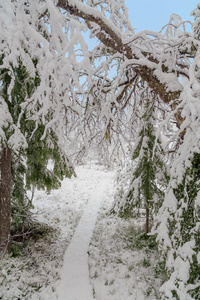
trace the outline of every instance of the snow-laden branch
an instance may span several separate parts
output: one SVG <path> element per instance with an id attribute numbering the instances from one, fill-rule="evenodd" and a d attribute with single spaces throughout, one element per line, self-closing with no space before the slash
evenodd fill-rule
<path id="1" fill-rule="evenodd" d="M 50 130 L 53 130 L 58 139 L 58 143 L 64 152 L 66 152 L 68 141 L 65 136 L 67 131 L 66 127 L 70 127 L 73 120 L 70 114 L 82 114 L 81 106 L 77 97 L 78 94 L 84 94 L 92 81 L 91 77 L 93 73 L 92 66 L 90 62 L 88 47 L 81 33 L 84 29 L 83 24 L 60 13 L 51 0 L 45 2 L 37 1 L 23 2 L 18 0 L 16 1 L 0 1 L 0 77 L 1 83 L 0 92 L 4 94 L 0 104 L 1 113 L 4 117 L 0 121 L 1 138 L 15 150 L 18 146 L 17 140 L 24 138 L 24 144 L 25 146 L 26 133 L 22 133 L 22 121 L 26 115 L 26 120 L 35 121 L 35 124 L 44 124 L 46 128 L 44 131 L 43 139 L 47 135 Z M 13 95 L 19 77 L 16 70 L 20 67 L 23 70 L 25 78 L 22 82 L 24 96 L 22 101 L 18 103 Z M 87 85 L 83 86 L 83 82 L 78 80 L 82 73 L 86 75 L 88 80 Z M 76 55 L 77 47 L 78 46 L 83 57 L 80 62 Z M 10 139 L 6 141 L 5 130 L 9 129 L 12 134 Z M 18 111 L 18 115 L 13 115 L 14 107 L 21 107 Z M 27 90 L 28 85 L 32 86 L 32 92 Z M 71 108 L 67 112 L 67 116 L 65 114 L 67 108 Z"/>
<path id="2" fill-rule="evenodd" d="M 160 97 L 164 102 L 168 103 L 179 98 L 182 87 L 178 78 L 180 75 L 184 76 L 188 76 L 187 71 L 186 71 L 190 63 L 181 57 L 181 53 L 189 51 L 186 45 L 188 40 L 191 45 L 191 34 L 185 32 L 184 23 L 179 16 L 173 15 L 168 25 L 165 29 L 164 34 L 150 31 L 146 31 L 136 34 L 132 28 L 128 32 L 123 32 L 117 22 L 118 18 L 117 14 L 115 12 L 115 19 L 113 15 L 109 18 L 102 11 L 102 6 L 90 3 L 90 5 L 78 0 L 73 1 L 59 0 L 57 6 L 67 11 L 73 16 L 82 18 L 86 23 L 88 27 L 97 38 L 108 48 L 112 49 L 113 52 L 122 54 L 126 59 L 139 62 L 133 64 L 135 73 L 148 83 L 148 84 Z M 110 7 L 110 11 L 112 11 L 112 5 L 118 1 L 108 1 L 107 5 Z M 180 27 L 183 27 L 183 31 L 181 31 Z"/>

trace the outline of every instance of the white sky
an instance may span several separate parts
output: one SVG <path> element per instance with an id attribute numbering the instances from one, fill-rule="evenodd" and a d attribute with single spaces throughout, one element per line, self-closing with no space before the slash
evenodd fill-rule
<path id="1" fill-rule="evenodd" d="M 199 2 L 198 0 L 139 0 L 125 0 L 126 5 L 129 9 L 129 17 L 131 21 L 133 28 L 135 28 L 137 32 L 143 30 L 150 30 L 159 31 L 162 27 L 162 26 L 167 24 L 170 18 L 171 14 L 175 13 L 181 16 L 184 21 L 189 20 L 193 22 L 194 18 L 190 16 L 191 11 L 195 8 Z"/>

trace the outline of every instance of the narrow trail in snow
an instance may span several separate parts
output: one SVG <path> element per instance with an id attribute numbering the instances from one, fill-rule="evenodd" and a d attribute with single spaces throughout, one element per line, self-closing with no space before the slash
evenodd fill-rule
<path id="1" fill-rule="evenodd" d="M 70 244 L 67 249 L 64 258 L 64 263 L 63 268 L 61 272 L 61 281 L 57 289 L 57 300 L 94 300 L 92 286 L 91 286 L 89 277 L 88 260 L 88 249 L 95 225 L 99 209 L 107 190 L 106 188 L 107 184 L 105 183 L 110 179 L 104 177 L 104 178 L 100 175 L 95 185 L 93 194 L 89 200 L 72 239 Z"/>

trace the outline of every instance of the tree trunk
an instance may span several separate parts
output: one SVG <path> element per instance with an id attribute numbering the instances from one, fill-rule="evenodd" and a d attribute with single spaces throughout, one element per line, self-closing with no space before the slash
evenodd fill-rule
<path id="1" fill-rule="evenodd" d="M 146 238 L 149 232 L 149 208 L 146 208 Z"/>
<path id="2" fill-rule="evenodd" d="M 1 155 L 1 166 L 0 164 L 1 170 L 0 192 L 0 254 L 4 254 L 5 252 L 9 250 L 10 238 L 11 216 L 11 150 L 7 148 L 3 148 Z"/>

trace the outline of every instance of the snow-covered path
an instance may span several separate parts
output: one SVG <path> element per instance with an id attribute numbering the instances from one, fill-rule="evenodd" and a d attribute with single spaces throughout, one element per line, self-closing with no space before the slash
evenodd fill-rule
<path id="1" fill-rule="evenodd" d="M 157 253 L 146 248 L 140 249 L 133 245 L 135 240 L 138 244 L 138 239 L 134 236 L 135 228 L 143 228 L 143 220 L 126 220 L 109 213 L 113 205 L 115 189 L 114 184 L 115 171 L 109 171 L 94 162 L 76 167 L 77 176 L 63 181 L 61 188 L 54 190 L 49 195 L 42 191 L 36 191 L 34 199 L 34 207 L 32 211 L 37 221 L 45 226 L 49 226 L 49 230 L 36 240 L 30 240 L 19 257 L 5 257 L 0 266 L 0 299 L 5 300 L 12 299 L 35 300 L 156 300 L 161 280 L 159 273 L 155 275 L 155 267 L 158 263 Z"/>
<path id="2" fill-rule="evenodd" d="M 100 173 L 98 179 L 94 187 L 94 191 L 88 202 L 83 214 L 78 225 L 74 235 L 66 251 L 64 258 L 64 263 L 63 268 L 61 272 L 61 281 L 57 288 L 56 294 L 58 300 L 93 300 L 93 291 L 92 287 L 90 283 L 89 275 L 88 262 L 88 250 L 90 241 L 95 225 L 98 213 L 98 211 L 103 200 L 107 194 L 107 188 L 110 184 L 111 176 Z"/>

